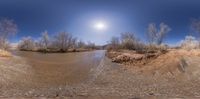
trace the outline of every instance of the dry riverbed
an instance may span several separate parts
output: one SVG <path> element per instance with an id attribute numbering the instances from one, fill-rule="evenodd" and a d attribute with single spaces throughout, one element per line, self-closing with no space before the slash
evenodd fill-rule
<path id="1" fill-rule="evenodd" d="M 195 56 L 190 53 L 184 51 L 179 53 L 188 53 L 188 55 L 184 56 L 184 59 L 187 63 L 187 67 L 182 68 L 178 68 L 179 66 L 173 64 L 169 65 L 164 65 L 167 60 L 172 60 L 173 56 L 167 56 L 166 55 L 171 55 L 166 53 L 165 56 L 154 58 L 160 61 L 158 62 L 152 61 L 147 64 L 144 68 L 130 65 L 129 66 L 121 65 L 123 64 L 113 63 L 110 58 L 104 57 L 105 51 L 92 51 L 90 52 L 73 53 L 57 54 L 56 53 L 50 54 L 44 54 L 32 52 L 21 52 L 16 53 L 14 57 L 6 58 L 0 58 L 0 97 L 11 98 L 11 97 L 18 98 L 53 98 L 60 98 L 62 97 L 68 99 L 103 99 L 138 99 L 142 98 L 153 99 L 182 98 L 190 98 L 196 99 L 200 98 L 200 57 L 197 55 Z M 176 52 L 171 52 L 172 55 L 177 56 Z M 151 64 L 156 64 L 155 66 Z"/>

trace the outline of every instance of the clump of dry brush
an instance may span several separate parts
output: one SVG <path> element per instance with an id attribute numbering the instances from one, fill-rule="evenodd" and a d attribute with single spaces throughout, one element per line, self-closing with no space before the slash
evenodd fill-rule
<path id="1" fill-rule="evenodd" d="M 172 71 L 174 70 L 173 68 L 180 68 L 180 69 L 183 73 L 185 68 L 188 64 L 187 63 L 187 58 L 184 57 L 187 57 L 200 56 L 199 50 L 200 46 L 200 41 L 198 40 L 193 36 L 186 36 L 184 40 L 183 40 L 175 47 L 170 47 L 167 45 L 163 43 L 167 33 L 171 30 L 167 24 L 161 23 L 158 28 L 154 23 L 150 23 L 148 27 L 147 38 L 148 36 L 148 43 L 144 43 L 137 38 L 133 33 L 122 33 L 120 37 L 113 37 L 107 47 L 108 50 L 106 55 L 111 58 L 113 62 L 121 63 L 129 65 L 139 66 L 150 65 L 149 67 L 147 66 L 149 69 L 155 70 L 155 68 L 160 67 L 172 68 Z M 196 33 L 200 33 L 200 21 L 195 20 L 192 24 L 193 30 L 197 31 L 196 32 Z"/>
<path id="2" fill-rule="evenodd" d="M 164 37 L 165 39 L 167 33 L 171 30 L 167 24 L 162 23 L 161 22 L 158 28 L 154 23 L 151 23 L 150 25 L 149 23 L 147 35 L 148 39 L 149 42 L 147 43 L 146 44 L 139 40 L 134 34 L 129 32 L 123 33 L 119 36 L 121 37 L 113 37 L 107 47 L 108 53 L 107 51 L 107 56 L 113 59 L 112 60 L 112 61 L 120 63 L 141 64 L 145 64 L 149 61 L 148 60 L 158 57 L 158 56 L 167 52 L 168 46 L 164 44 L 163 45 Z"/>
<path id="3" fill-rule="evenodd" d="M 147 44 L 146 44 L 141 41 L 132 33 L 126 32 L 128 33 L 122 33 L 120 37 L 112 37 L 110 42 L 107 48 L 109 50 L 107 51 L 114 50 L 118 50 L 122 49 L 131 50 L 137 51 L 138 53 L 153 52 L 151 51 L 161 50 L 161 51 L 166 49 L 167 47 L 167 45 L 163 44 L 163 42 L 165 38 L 167 33 L 171 30 L 168 25 L 164 24 L 165 23 L 160 23 L 159 27 L 155 27 L 157 26 L 153 23 L 151 23 L 150 25 L 149 23 L 147 35 L 149 43 Z"/>

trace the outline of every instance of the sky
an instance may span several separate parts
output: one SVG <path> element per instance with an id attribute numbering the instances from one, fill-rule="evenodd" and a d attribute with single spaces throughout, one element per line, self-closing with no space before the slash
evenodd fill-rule
<path id="1" fill-rule="evenodd" d="M 124 32 L 130 32 L 135 34 L 140 40 L 145 42 L 147 38 L 146 36 L 148 24 L 151 23 L 155 23 L 158 25 L 162 22 L 170 26 L 171 30 L 166 36 L 165 43 L 174 44 L 178 42 L 183 39 L 187 35 L 191 32 L 190 26 L 192 18 L 200 18 L 200 0 L 0 0 L 0 18 L 6 18 L 13 19 L 18 26 L 19 32 L 15 35 L 9 39 L 13 42 L 17 42 L 23 37 L 27 36 L 31 36 L 36 39 L 40 36 L 42 32 L 47 30 L 51 36 L 63 31 L 71 33 L 74 36 L 86 42 L 90 41 L 100 45 L 106 44 L 112 36 L 118 36 Z"/>

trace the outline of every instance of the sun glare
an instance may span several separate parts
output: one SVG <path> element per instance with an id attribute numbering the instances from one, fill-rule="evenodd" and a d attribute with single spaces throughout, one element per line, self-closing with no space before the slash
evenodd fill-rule
<path id="1" fill-rule="evenodd" d="M 101 22 L 97 22 L 96 24 L 95 22 L 95 28 L 99 30 L 104 30 L 106 27 L 105 23 Z"/>

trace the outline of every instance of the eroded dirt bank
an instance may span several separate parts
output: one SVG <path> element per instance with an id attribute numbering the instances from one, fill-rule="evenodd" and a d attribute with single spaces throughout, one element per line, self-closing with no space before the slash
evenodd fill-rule
<path id="1" fill-rule="evenodd" d="M 151 61 L 145 68 L 137 67 L 134 68 L 114 63 L 106 57 L 104 57 L 105 51 L 97 51 L 93 52 L 87 52 L 75 54 L 63 54 L 56 58 L 57 54 L 47 54 L 43 55 L 32 53 L 33 54 L 22 53 L 18 56 L 11 58 L 0 58 L 0 75 L 1 79 L 0 82 L 1 88 L 0 97 L 7 97 L 44 98 L 61 98 L 61 97 L 73 99 L 103 99 L 101 98 L 110 99 L 138 99 L 143 98 L 152 99 L 183 98 L 187 98 L 196 99 L 200 98 L 200 80 L 199 76 L 200 68 L 200 58 L 198 55 L 194 56 L 190 53 L 184 57 L 188 65 L 184 68 L 184 72 L 173 63 L 175 62 L 169 63 L 172 65 L 167 65 L 159 66 L 165 63 L 167 61 L 174 60 L 173 57 L 178 55 L 174 52 L 170 53 L 175 56 L 166 56 L 161 58 L 157 57 L 158 61 Z"/>

